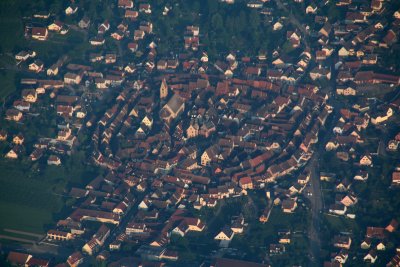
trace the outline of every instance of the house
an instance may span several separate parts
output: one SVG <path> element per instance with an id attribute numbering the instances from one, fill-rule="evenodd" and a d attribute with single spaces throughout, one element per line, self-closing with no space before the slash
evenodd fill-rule
<path id="1" fill-rule="evenodd" d="M 376 250 L 381 251 L 387 250 L 386 249 L 386 245 L 384 241 L 380 241 L 380 243 L 379 241 L 376 247 Z"/>
<path id="2" fill-rule="evenodd" d="M 64 83 L 67 84 L 72 84 L 70 85 L 76 84 L 80 84 L 80 83 L 82 79 L 82 76 L 83 75 L 74 73 L 68 72 L 64 75 Z"/>
<path id="3" fill-rule="evenodd" d="M 280 22 L 278 21 L 273 24 L 273 29 L 274 31 L 278 31 L 282 29 L 283 28 L 283 24 Z"/>
<path id="4" fill-rule="evenodd" d="M 335 262 L 341 264 L 339 265 L 340 267 L 342 263 L 343 264 L 345 264 L 348 258 L 348 254 L 347 250 L 341 249 L 343 250 L 341 250 L 335 255 L 333 259 Z M 326 267 L 325 264 L 324 267 Z"/>
<path id="5" fill-rule="evenodd" d="M 334 246 L 338 248 L 341 248 L 349 250 L 352 242 L 351 238 L 348 236 L 335 236 L 334 239 Z"/>
<path id="6" fill-rule="evenodd" d="M 318 33 L 323 36 L 328 37 L 329 37 L 330 34 L 332 29 L 332 25 L 328 22 L 325 22 L 324 26 L 320 29 Z"/>
<path id="7" fill-rule="evenodd" d="M 124 17 L 131 20 L 136 20 L 139 15 L 139 12 L 135 10 L 125 10 L 125 14 Z"/>
<path id="8" fill-rule="evenodd" d="M 50 16 L 50 12 L 46 11 L 40 11 L 33 14 L 34 19 L 35 18 L 44 19 L 48 19 Z"/>
<path id="9" fill-rule="evenodd" d="M 100 250 L 100 249 L 104 244 L 106 240 L 110 234 L 110 230 L 106 225 L 102 224 L 98 230 L 93 236 L 91 240 L 89 241 L 83 246 L 82 251 L 88 254 L 88 255 L 92 255 Z"/>
<path id="10" fill-rule="evenodd" d="M 135 30 L 134 33 L 134 41 L 142 40 L 144 38 L 145 34 L 146 33 L 142 30 Z"/>
<path id="11" fill-rule="evenodd" d="M 371 239 L 367 238 L 362 241 L 364 242 L 361 242 L 361 246 L 360 244 L 361 249 L 369 249 L 371 246 Z"/>
<path id="12" fill-rule="evenodd" d="M 18 252 L 10 251 L 7 257 L 7 263 L 8 261 L 11 265 L 18 266 L 27 266 L 27 262 L 33 257 L 32 255 Z"/>
<path id="13" fill-rule="evenodd" d="M 177 234 L 183 237 L 187 233 L 190 231 L 200 232 L 204 230 L 205 226 L 201 221 L 200 219 L 192 218 L 183 218 L 177 227 L 175 227 L 172 231 L 172 233 Z"/>
<path id="14" fill-rule="evenodd" d="M 334 204 L 329 207 L 329 212 L 337 215 L 344 215 L 346 213 L 347 209 L 347 207 L 341 203 L 339 204 Z"/>
<path id="15" fill-rule="evenodd" d="M 151 115 L 147 115 L 142 119 L 141 123 L 145 125 L 150 129 L 152 128 L 153 123 L 153 119 Z"/>
<path id="16" fill-rule="evenodd" d="M 138 234 L 142 234 L 148 231 L 145 223 L 140 223 L 130 222 L 126 227 L 125 232 L 127 235 Z"/>
<path id="17" fill-rule="evenodd" d="M 151 14 L 152 10 L 151 9 L 151 5 L 148 3 L 141 3 L 139 6 L 139 12 L 141 12 L 147 14 Z"/>
<path id="18" fill-rule="evenodd" d="M 392 45 L 397 42 L 398 38 L 397 34 L 391 29 L 387 32 L 387 33 L 383 39 L 384 44 L 388 47 Z"/>
<path id="19" fill-rule="evenodd" d="M 57 140 L 64 141 L 69 140 L 67 139 L 71 136 L 72 132 L 70 128 L 65 128 L 67 129 L 63 129 L 59 131 L 57 136 Z"/>
<path id="20" fill-rule="evenodd" d="M 398 150 L 398 147 L 400 142 L 396 140 L 390 140 L 388 143 L 387 150 L 391 152 L 394 152 Z"/>
<path id="21" fill-rule="evenodd" d="M 355 174 L 354 179 L 354 180 L 361 181 L 366 181 L 368 178 L 368 172 L 366 171 L 360 170 Z"/>
<path id="22" fill-rule="evenodd" d="M 214 240 L 222 240 L 231 241 L 233 238 L 235 233 L 234 233 L 230 227 L 226 226 L 214 237 Z"/>
<path id="23" fill-rule="evenodd" d="M 8 109 L 6 112 L 6 120 L 19 121 L 23 118 L 23 115 L 21 111 L 14 109 Z"/>
<path id="24" fill-rule="evenodd" d="M 48 36 L 48 32 L 47 28 L 43 27 L 33 27 L 31 31 L 31 37 L 34 39 L 42 41 L 47 40 Z"/>
<path id="25" fill-rule="evenodd" d="M 367 227 L 366 235 L 364 235 L 368 238 L 382 240 L 386 237 L 385 228 L 379 227 Z"/>
<path id="26" fill-rule="evenodd" d="M 338 183 L 337 182 L 336 189 L 339 192 L 345 192 L 349 190 L 351 186 L 351 182 L 350 179 L 345 178 L 343 179 Z"/>
<path id="27" fill-rule="evenodd" d="M 12 159 L 17 159 L 19 156 L 19 152 L 20 152 L 18 147 L 15 147 L 12 149 L 7 153 L 6 152 L 5 158 Z"/>
<path id="28" fill-rule="evenodd" d="M 339 57 L 348 57 L 350 54 L 350 49 L 346 48 L 346 46 L 342 46 L 339 50 L 338 53 Z"/>
<path id="29" fill-rule="evenodd" d="M 116 31 L 115 33 L 114 31 L 111 35 L 111 37 L 118 41 L 122 40 L 125 36 L 125 34 L 124 33 L 120 31 Z"/>
<path id="30" fill-rule="evenodd" d="M 107 21 L 105 21 L 99 25 L 98 30 L 98 35 L 101 35 L 108 31 L 110 28 L 110 23 Z"/>
<path id="31" fill-rule="evenodd" d="M 8 134 L 7 133 L 5 130 L 0 130 L 0 141 L 6 141 L 7 139 Z"/>
<path id="32" fill-rule="evenodd" d="M 232 221 L 231 229 L 235 234 L 239 234 L 243 233 L 244 227 L 244 219 L 243 215 L 241 215 L 236 218 L 236 219 Z"/>
<path id="33" fill-rule="evenodd" d="M 73 235 L 71 233 L 62 231 L 54 230 L 49 230 L 47 233 L 47 238 L 50 239 L 60 241 L 66 241 L 71 240 L 73 239 Z"/>
<path id="34" fill-rule="evenodd" d="M 57 166 L 61 165 L 61 161 L 59 157 L 54 155 L 50 155 L 47 161 L 48 166 L 49 165 L 53 165 Z"/>
<path id="35" fill-rule="evenodd" d="M 286 199 L 282 201 L 282 209 L 284 213 L 293 213 L 297 207 L 297 203 L 296 200 L 290 199 Z"/>
<path id="36" fill-rule="evenodd" d="M 257 9 L 259 9 L 263 7 L 263 1 L 259 0 L 251 0 L 247 3 L 247 7 Z"/>
<path id="37" fill-rule="evenodd" d="M 128 49 L 132 52 L 136 52 L 138 48 L 138 44 L 136 43 L 128 43 Z"/>
<path id="38" fill-rule="evenodd" d="M 97 35 L 97 36 L 90 38 L 89 41 L 92 46 L 99 46 L 104 45 L 105 41 L 105 38 L 101 35 Z"/>
<path id="39" fill-rule="evenodd" d="M 107 64 L 111 64 L 116 63 L 117 59 L 117 55 L 114 53 L 107 53 L 105 56 L 105 63 Z"/>
<path id="40" fill-rule="evenodd" d="M 375 263 L 375 262 L 377 258 L 377 254 L 375 250 L 370 250 L 368 254 L 363 258 L 364 262 L 371 263 L 371 264 Z"/>
<path id="41" fill-rule="evenodd" d="M 67 258 L 67 264 L 71 267 L 77 267 L 83 263 L 84 259 L 83 255 L 78 251 L 76 251 Z"/>
<path id="42" fill-rule="evenodd" d="M 118 240 L 116 240 L 114 241 L 109 244 L 109 250 L 112 251 L 119 251 L 121 248 L 122 242 Z"/>
<path id="43" fill-rule="evenodd" d="M 26 51 L 22 51 L 20 52 L 15 55 L 15 59 L 19 61 L 25 61 L 36 56 L 36 52 L 32 51 L 30 52 Z"/>
<path id="44" fill-rule="evenodd" d="M 134 4 L 132 0 L 118 0 L 118 8 L 129 9 L 133 8 Z"/>
<path id="45" fill-rule="evenodd" d="M 239 180 L 239 186 L 243 189 L 253 189 L 253 182 L 251 178 L 249 177 L 244 177 Z"/>
<path id="46" fill-rule="evenodd" d="M 204 166 L 208 166 L 212 161 L 216 159 L 218 155 L 217 147 L 218 146 L 214 145 L 205 150 L 201 156 L 201 165 Z"/>
<path id="47" fill-rule="evenodd" d="M 291 242 L 290 234 L 286 234 L 281 236 L 280 235 L 278 242 L 280 244 L 290 244 Z"/>
<path id="48" fill-rule="evenodd" d="M 205 136 L 203 137 L 208 138 L 212 133 L 216 131 L 216 127 L 214 123 L 211 121 L 207 121 L 200 127 L 199 134 L 200 135 Z"/>
<path id="49" fill-rule="evenodd" d="M 331 77 L 331 73 L 330 68 L 327 67 L 323 67 L 320 65 L 311 70 L 309 74 L 311 79 L 313 80 L 317 80 L 320 79 L 325 78 L 329 80 L 330 80 Z"/>
<path id="50" fill-rule="evenodd" d="M 338 95 L 351 96 L 355 96 L 357 92 L 353 87 L 349 86 L 342 86 L 338 85 L 336 91 L 336 92 Z"/>
<path id="51" fill-rule="evenodd" d="M 17 145 L 22 145 L 24 141 L 24 137 L 21 133 L 19 134 L 14 136 L 13 139 L 13 143 Z"/>
<path id="52" fill-rule="evenodd" d="M 270 255 L 278 255 L 282 254 L 286 252 L 286 249 L 284 245 L 282 244 L 270 244 L 269 251 Z"/>
<path id="53" fill-rule="evenodd" d="M 307 6 L 305 12 L 306 10 L 306 14 L 316 14 L 318 7 L 313 3 L 311 3 L 311 4 Z"/>
<path id="54" fill-rule="evenodd" d="M 90 18 L 89 18 L 86 16 L 85 16 L 78 22 L 78 26 L 83 29 L 88 29 L 90 25 Z"/>
<path id="55" fill-rule="evenodd" d="M 387 106 L 380 109 L 380 111 L 375 114 L 372 114 L 371 117 L 371 123 L 375 125 L 380 124 L 388 120 L 394 113 L 393 109 L 392 108 Z"/>
<path id="56" fill-rule="evenodd" d="M 399 225 L 400 224 L 396 221 L 398 220 L 392 219 L 388 226 L 385 228 L 387 232 L 388 231 L 390 233 L 391 233 L 397 230 L 397 229 Z"/>
<path id="57" fill-rule="evenodd" d="M 58 74 L 59 68 L 59 64 L 56 63 L 54 64 L 47 69 L 46 74 L 49 76 L 56 76 Z"/>
<path id="58" fill-rule="evenodd" d="M 198 136 L 199 130 L 199 126 L 197 122 L 191 122 L 189 126 L 186 131 L 187 137 L 188 138 L 193 138 Z"/>
<path id="59" fill-rule="evenodd" d="M 37 148 L 30 154 L 29 159 L 32 161 L 36 161 L 40 159 L 43 155 L 44 154 L 44 150 L 40 148 Z"/>
<path id="60" fill-rule="evenodd" d="M 49 31 L 54 31 L 58 32 L 61 31 L 62 27 L 63 29 L 63 23 L 61 21 L 57 20 L 54 21 L 54 22 L 49 25 L 47 26 L 49 27 L 47 27 Z"/>
<path id="61" fill-rule="evenodd" d="M 347 207 L 349 207 L 355 205 L 358 201 L 357 197 L 353 194 L 349 194 L 347 195 L 340 200 L 340 203 Z"/>
<path id="62" fill-rule="evenodd" d="M 43 67 L 44 67 L 44 63 L 40 60 L 36 60 L 30 64 L 29 65 L 29 71 L 32 71 L 38 73 L 41 71 L 42 71 Z"/>
<path id="63" fill-rule="evenodd" d="M 149 209 L 151 205 L 151 201 L 145 198 L 146 199 L 144 199 L 139 203 L 138 208 L 140 210 L 147 210 Z"/>
<path id="64" fill-rule="evenodd" d="M 21 94 L 24 101 L 31 103 L 35 103 L 37 100 L 37 94 L 36 90 L 32 89 L 24 89 Z"/>
<path id="65" fill-rule="evenodd" d="M 362 156 L 359 161 L 360 165 L 365 166 L 371 166 L 373 162 L 372 161 L 372 156 L 369 154 L 365 154 L 367 155 Z"/>
<path id="66" fill-rule="evenodd" d="M 65 13 L 67 16 L 75 14 L 78 10 L 78 6 L 77 6 L 73 4 L 69 6 L 65 9 Z"/>
<path id="67" fill-rule="evenodd" d="M 400 184 L 400 172 L 396 171 L 392 173 L 392 185 L 397 186 L 399 186 Z"/>

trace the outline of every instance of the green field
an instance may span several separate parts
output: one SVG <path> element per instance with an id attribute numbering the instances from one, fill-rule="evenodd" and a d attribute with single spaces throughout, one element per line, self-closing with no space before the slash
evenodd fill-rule
<path id="1" fill-rule="evenodd" d="M 53 213 L 59 212 L 63 206 L 62 199 L 58 196 L 53 194 L 52 190 L 63 182 L 57 179 L 57 177 L 52 178 L 43 176 L 43 177 L 30 173 L 30 166 L 21 163 L 7 161 L 3 159 L 0 162 L 0 181 L 1 185 L 0 194 L 0 212 L 1 216 L 0 225 L 0 231 L 5 228 L 29 231 L 38 233 L 42 233 L 46 224 L 53 222 Z M 20 165 L 19 168 L 15 165 Z"/>
<path id="2" fill-rule="evenodd" d="M 48 210 L 40 208 L 36 208 L 31 206 L 11 203 L 10 202 L 0 201 L 0 212 L 1 216 L 0 227 L 1 228 L 0 233 L 7 235 L 13 236 L 15 235 L 6 232 L 2 229 L 6 228 L 22 230 L 35 233 L 44 233 L 43 225 L 49 224 L 53 222 L 52 214 Z M 26 235 L 21 237 L 26 238 Z"/>
<path id="3" fill-rule="evenodd" d="M 66 216 L 65 203 L 69 199 L 60 195 L 68 194 L 68 188 L 72 185 L 78 185 L 85 183 L 94 178 L 97 174 L 94 169 L 83 164 L 83 159 L 84 155 L 77 152 L 73 159 L 66 159 L 64 165 L 60 167 L 52 166 L 46 166 L 45 164 L 31 163 L 19 160 L 15 161 L 0 159 L 0 213 L 1 217 L 0 224 L 0 233 L 5 234 L 2 229 L 6 228 L 37 233 L 43 233 L 57 220 Z"/>
<path id="4" fill-rule="evenodd" d="M 16 90 L 15 82 L 15 71 L 8 71 L 6 72 L 0 72 L 0 101 L 1 101 Z"/>

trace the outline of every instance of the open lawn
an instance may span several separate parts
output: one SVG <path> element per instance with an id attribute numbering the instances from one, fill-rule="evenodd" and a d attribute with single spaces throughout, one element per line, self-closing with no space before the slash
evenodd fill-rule
<path id="1" fill-rule="evenodd" d="M 332 232 L 336 233 L 343 232 L 347 232 L 354 233 L 355 230 L 358 230 L 357 226 L 354 220 L 341 216 L 339 216 L 325 215 L 326 224 Z"/>
<path id="2" fill-rule="evenodd" d="M 29 239 L 31 239 L 25 235 L 20 235 L 3 231 L 5 227 L 6 228 L 19 229 L 35 233 L 45 233 L 43 226 L 47 224 L 53 223 L 52 212 L 42 208 L 37 208 L 25 205 L 18 204 L 2 201 L 0 201 L 0 212 L 1 216 L 0 225 L 0 233 L 4 235 Z M 34 237 L 33 240 L 37 240 Z"/>
<path id="3" fill-rule="evenodd" d="M 300 221 L 304 222 L 307 220 L 305 211 L 299 210 L 292 214 L 285 214 L 278 207 L 274 207 L 269 220 L 267 223 L 263 224 L 257 221 L 248 222 L 250 226 L 245 231 L 243 235 L 238 235 L 234 237 L 230 247 L 235 248 L 241 251 L 246 251 L 249 259 L 255 260 L 263 257 L 267 251 L 267 249 L 271 243 L 277 243 L 278 239 L 278 230 L 287 229 L 293 232 L 298 231 L 303 232 L 308 225 L 305 223 L 297 223 Z"/>
<path id="4" fill-rule="evenodd" d="M 0 71 L 0 101 L 3 101 L 5 98 L 16 90 L 15 81 L 15 77 L 16 73 L 17 72 L 8 70 L 9 71 Z"/>
<path id="5" fill-rule="evenodd" d="M 48 179 L 45 177 L 40 177 L 30 173 L 29 167 L 21 163 L 19 169 L 16 165 L 19 163 L 10 162 L 5 160 L 0 160 L 0 181 L 1 185 L 0 192 L 0 212 L 1 216 L 0 225 L 0 232 L 5 228 L 9 228 L 18 230 L 31 231 L 37 233 L 43 233 L 45 225 L 53 222 L 53 218 L 52 214 L 60 211 L 63 206 L 62 200 L 60 196 L 54 195 L 52 191 L 53 187 L 60 183 L 56 177 L 53 179 Z"/>
<path id="6" fill-rule="evenodd" d="M 19 0 L 2 0 L 0 3 L 0 53 L 10 52 L 16 49 L 21 48 L 25 44 L 24 35 L 24 31 L 23 24 L 21 18 L 20 8 L 24 2 Z"/>
<path id="7" fill-rule="evenodd" d="M 41 165 L 36 163 L 32 164 L 24 161 L 12 161 L 4 159 L 0 159 L 0 222 L 0 233 L 5 234 L 3 230 L 5 228 L 37 233 L 42 233 L 47 229 L 49 224 L 53 224 L 58 218 L 67 215 L 63 213 L 64 204 L 67 198 L 63 197 L 68 191 L 68 186 L 73 185 L 80 185 L 87 179 L 93 179 L 97 174 L 91 169 L 82 164 L 82 155 L 78 152 L 76 158 L 66 160 L 64 165 L 60 167 Z"/>

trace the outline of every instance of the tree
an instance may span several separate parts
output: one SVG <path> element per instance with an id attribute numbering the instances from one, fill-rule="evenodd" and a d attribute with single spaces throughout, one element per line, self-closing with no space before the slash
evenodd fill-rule
<path id="1" fill-rule="evenodd" d="M 223 22 L 222 16 L 218 13 L 217 13 L 213 15 L 211 21 L 211 25 L 212 29 L 218 32 L 222 31 L 224 27 Z"/>
<path id="2" fill-rule="evenodd" d="M 216 13 L 218 10 L 218 2 L 215 0 L 208 0 L 207 2 L 208 10 L 208 14 L 210 15 Z"/>

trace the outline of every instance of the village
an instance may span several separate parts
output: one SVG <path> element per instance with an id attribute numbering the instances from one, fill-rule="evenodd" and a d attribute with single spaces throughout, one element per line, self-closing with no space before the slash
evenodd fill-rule
<path id="1" fill-rule="evenodd" d="M 29 45 L 12 53 L 14 63 L 8 67 L 18 72 L 17 91 L 3 103 L 0 125 L 1 160 L 10 166 L 27 165 L 40 174 L 49 168 L 57 177 L 57 170 L 74 169 L 74 158 L 92 170 L 73 180 L 57 181 L 50 193 L 60 197 L 65 206 L 44 229 L 45 233 L 28 249 L 19 250 L 0 240 L 6 263 L 19 266 L 164 266 L 359 266 L 365 264 L 380 266 L 400 266 L 399 205 L 397 198 L 400 182 L 400 71 L 395 58 L 399 52 L 400 6 L 396 1 L 370 0 L 366 1 L 344 0 L 309 1 L 305 0 L 213 1 L 221 9 L 239 6 L 260 17 L 271 39 L 268 46 L 254 54 L 232 49 L 214 54 L 207 52 L 209 35 L 200 22 L 183 24 L 173 30 L 179 45 L 168 43 L 158 25 L 192 6 L 181 1 L 153 1 L 111 0 L 93 7 L 87 1 L 79 0 L 62 7 L 61 14 L 37 9 L 24 24 L 24 37 Z M 226 23 L 214 14 L 211 27 Z M 100 17 L 93 10 L 103 10 Z M 64 49 L 55 54 L 52 49 Z"/>

